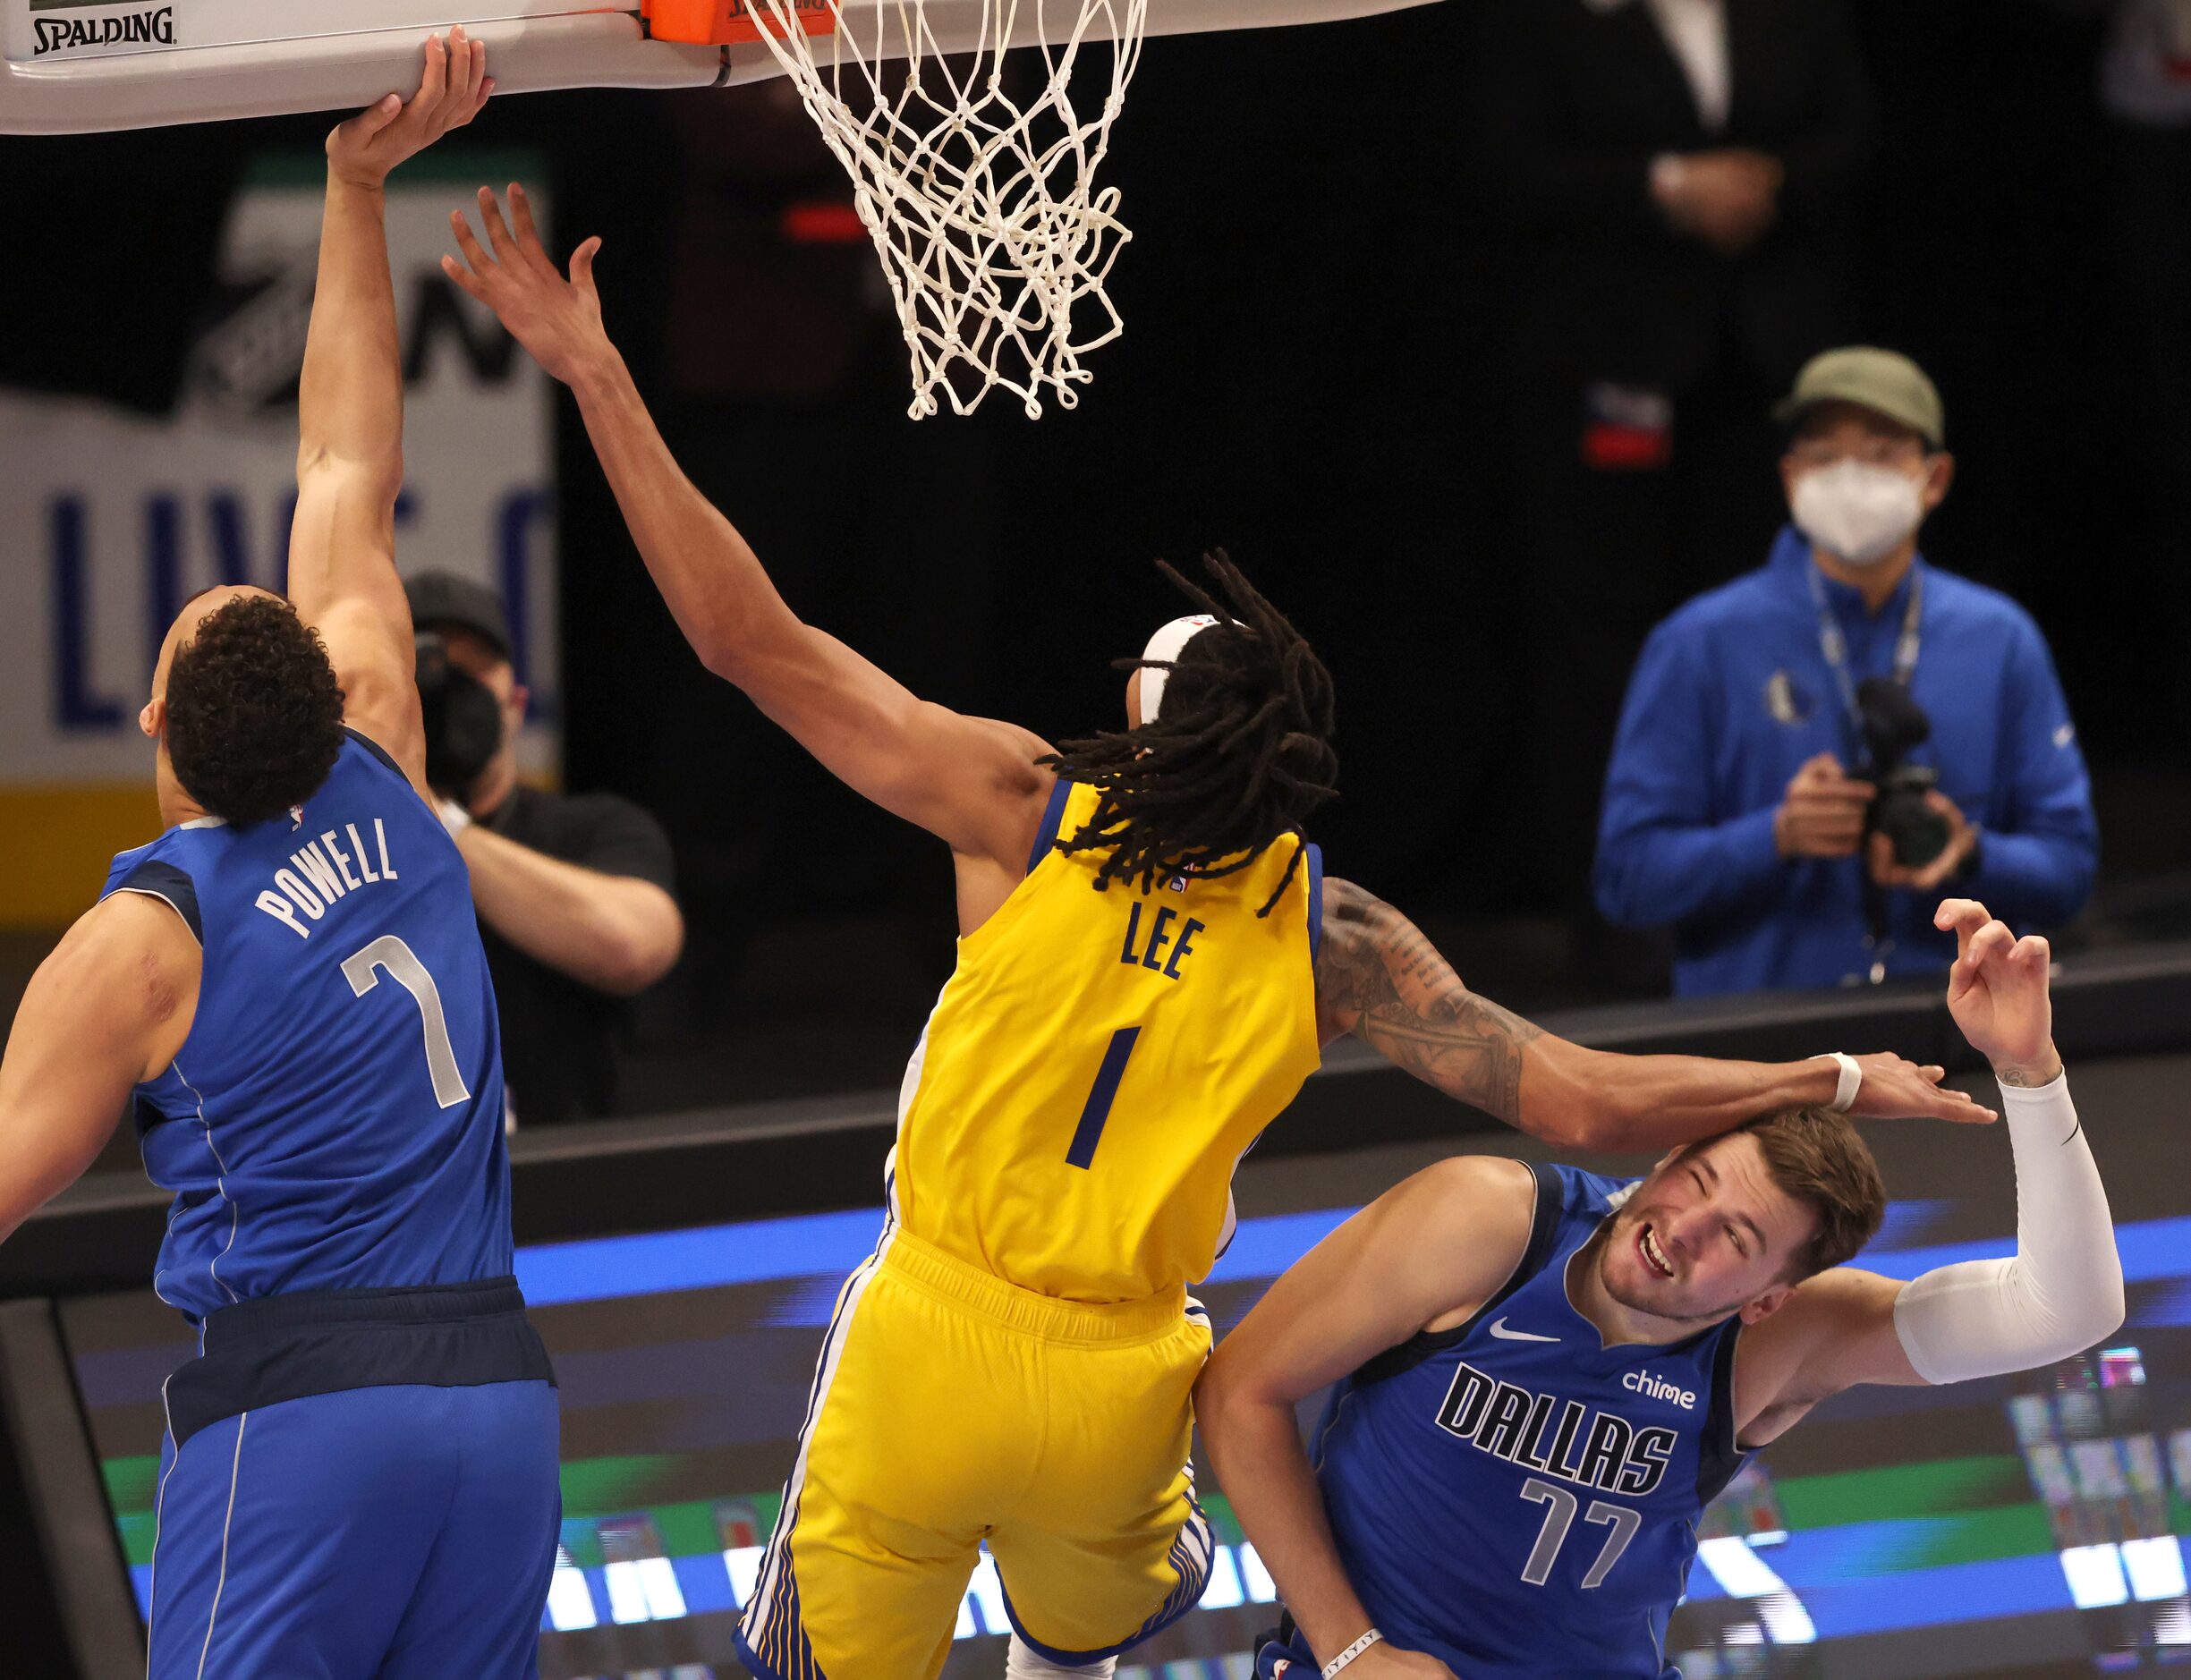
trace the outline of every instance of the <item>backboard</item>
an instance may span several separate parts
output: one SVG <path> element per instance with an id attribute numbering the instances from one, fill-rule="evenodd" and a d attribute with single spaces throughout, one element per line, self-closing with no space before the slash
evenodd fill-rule
<path id="1" fill-rule="evenodd" d="M 704 41 L 657 39 L 641 9 L 588 8 L 568 0 L 0 0 L 0 133 L 80 132 L 361 106 L 389 91 L 413 92 L 421 72 L 418 45 L 426 33 L 459 22 L 486 45 L 499 95 L 573 87 L 684 88 L 728 85 L 781 73 L 778 62 L 746 21 Z M 1151 0 L 1148 32 L 1155 34 L 1289 24 L 1394 10 L 1420 0 Z M 947 51 L 973 47 L 981 27 L 981 0 L 926 0 L 930 31 Z M 846 0 L 847 18 L 891 0 Z M 706 33 L 686 27 L 692 7 L 687 0 L 676 9 L 680 33 Z"/>

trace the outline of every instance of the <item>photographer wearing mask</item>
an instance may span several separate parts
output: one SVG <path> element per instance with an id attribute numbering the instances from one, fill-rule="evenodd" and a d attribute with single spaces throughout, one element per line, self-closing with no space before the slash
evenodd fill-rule
<path id="1" fill-rule="evenodd" d="M 1954 474 L 1938 392 L 1914 362 L 1888 351 L 1849 347 L 1813 358 L 1774 414 L 1793 430 L 1780 471 L 1792 517 L 1763 567 L 1690 602 L 1653 631 L 1631 679 L 1605 790 L 1593 886 L 1601 911 L 1622 927 L 1674 929 L 1679 995 L 1862 983 L 1945 967 L 1956 952 L 1930 925 L 1933 908 L 1946 894 L 1983 898 L 2017 925 L 2057 926 L 2076 914 L 2093 887 L 2098 840 L 2085 769 L 2046 643 L 2028 615 L 2002 594 L 1930 565 L 1917 551 L 1918 527 L 1947 495 Z"/>
<path id="2" fill-rule="evenodd" d="M 676 961 L 684 938 L 668 837 L 643 809 L 614 793 L 569 794 L 529 787 L 519 780 L 516 747 L 528 695 L 515 679 L 506 615 L 493 590 L 450 574 L 429 572 L 405 583 L 419 643 L 417 670 L 427 731 L 427 779 L 471 871 L 471 892 L 497 1000 L 512 1112 L 526 1125 L 599 1117 L 612 1108 L 626 999 L 658 980 Z"/>

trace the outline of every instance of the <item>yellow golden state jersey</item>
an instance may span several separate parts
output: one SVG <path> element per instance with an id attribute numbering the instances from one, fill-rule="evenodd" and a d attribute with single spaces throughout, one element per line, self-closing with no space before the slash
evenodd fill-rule
<path id="1" fill-rule="evenodd" d="M 1287 872 L 1295 845 L 1281 839 L 1234 873 L 1094 887 L 1102 853 L 1060 853 L 1052 842 L 1078 832 L 1095 811 L 1098 790 L 1060 779 L 1047 809 L 1027 875 L 989 920 L 959 942 L 957 961 L 905 1073 L 891 1188 L 895 1215 L 910 1233 L 1016 1285 L 1077 1302 L 1113 1302 L 1146 1296 L 1205 1277 L 1232 1231 L 1230 1184 L 1236 1162 L 1321 1062 L 1312 963 L 1321 919 L 1321 861 L 1313 845 L 1268 917 L 1257 916 Z"/>

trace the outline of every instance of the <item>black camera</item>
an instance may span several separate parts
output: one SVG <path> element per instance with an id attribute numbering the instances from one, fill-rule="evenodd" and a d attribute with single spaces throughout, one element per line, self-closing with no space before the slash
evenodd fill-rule
<path id="1" fill-rule="evenodd" d="M 416 680 L 420 697 L 426 747 L 426 771 L 429 786 L 439 795 L 461 801 L 492 761 L 502 742 L 503 721 L 500 705 L 488 687 L 451 660 L 442 636 L 430 631 L 416 636 Z"/>
<path id="2" fill-rule="evenodd" d="M 1876 793 L 1865 813 L 1864 832 L 1887 835 L 1897 864 L 1920 869 L 1938 858 L 1950 841 L 1950 825 L 1926 802 L 1939 778 L 1936 768 L 1906 762 L 1908 752 L 1930 738 L 1930 719 L 1900 683 L 1886 678 L 1869 678 L 1857 685 L 1856 700 L 1868 759 L 1861 777 L 1873 783 Z"/>

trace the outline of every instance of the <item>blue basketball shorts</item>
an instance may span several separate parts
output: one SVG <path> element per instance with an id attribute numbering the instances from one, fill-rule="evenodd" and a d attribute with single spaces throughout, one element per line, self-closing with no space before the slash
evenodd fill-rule
<path id="1" fill-rule="evenodd" d="M 169 1379 L 149 1598 L 150 1680 L 531 1680 L 560 1525 L 557 1392 L 548 1379 L 474 1380 L 392 1381 L 278 1397 L 348 1364 L 352 1373 L 480 1359 L 448 1347 L 525 1339 L 505 1332 L 522 1312 L 470 1316 L 452 1327 L 439 1300 L 429 1333 L 316 1324 L 300 1335 L 293 1324 L 216 1345 L 220 1313 L 208 1319 L 208 1354 Z M 205 1398 L 217 1389 L 251 1403 L 235 1406 Z"/>

